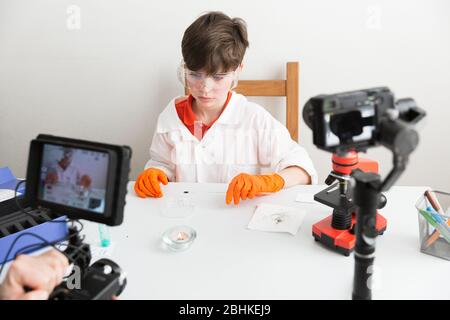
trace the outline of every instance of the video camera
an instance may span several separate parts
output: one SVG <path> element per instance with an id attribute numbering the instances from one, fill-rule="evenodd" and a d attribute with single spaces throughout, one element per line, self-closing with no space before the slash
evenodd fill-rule
<path id="1" fill-rule="evenodd" d="M 344 153 L 351 149 L 358 151 L 365 151 L 370 147 L 375 146 L 379 143 L 392 150 L 396 148 L 406 148 L 399 153 L 405 154 L 412 151 L 412 145 L 418 145 L 418 136 L 412 127 L 425 117 L 425 112 L 416 106 L 413 99 L 408 98 L 395 101 L 393 93 L 386 87 L 368 89 L 328 95 L 319 95 L 312 98 L 307 102 L 303 110 L 303 118 L 308 127 L 313 130 L 313 143 L 319 148 L 326 151 L 336 153 Z M 405 136 L 409 136 L 410 145 L 402 146 Z"/>
<path id="2" fill-rule="evenodd" d="M 51 211 L 53 215 L 66 216 L 70 219 L 83 219 L 114 226 L 122 224 L 132 150 L 127 146 L 119 146 L 46 135 L 40 135 L 30 144 L 25 200 L 32 209 Z M 50 298 L 59 300 L 82 299 L 109 299 L 120 294 L 126 285 L 126 280 L 120 267 L 112 261 L 107 259 L 102 259 L 89 266 L 91 259 L 90 245 L 85 244 L 75 228 L 69 228 L 69 245 L 64 252 L 81 272 L 81 287 L 72 289 L 64 282 L 56 288 Z"/>

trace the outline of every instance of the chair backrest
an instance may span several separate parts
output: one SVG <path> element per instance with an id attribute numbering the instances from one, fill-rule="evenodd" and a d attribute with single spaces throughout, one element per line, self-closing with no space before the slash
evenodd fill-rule
<path id="1" fill-rule="evenodd" d="M 233 89 L 238 93 L 240 93 L 246 96 L 271 96 L 286 97 L 286 126 L 293 140 L 297 142 L 298 140 L 299 129 L 298 125 L 299 105 L 299 62 L 287 62 L 286 69 L 286 80 L 239 80 L 237 88 Z M 185 94 L 188 94 L 188 89 L 186 89 Z"/>

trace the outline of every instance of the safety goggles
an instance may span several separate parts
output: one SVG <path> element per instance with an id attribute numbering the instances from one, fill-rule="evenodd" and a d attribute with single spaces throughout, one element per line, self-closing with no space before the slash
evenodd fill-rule
<path id="1" fill-rule="evenodd" d="M 211 89 L 224 89 L 226 88 L 230 90 L 237 87 L 238 79 L 238 68 L 234 71 L 214 74 L 213 75 L 209 75 L 203 72 L 197 71 L 193 71 L 187 68 L 187 66 L 182 62 L 180 65 L 178 72 L 178 77 L 183 86 L 189 89 L 200 89 L 204 87 L 207 87 Z"/>

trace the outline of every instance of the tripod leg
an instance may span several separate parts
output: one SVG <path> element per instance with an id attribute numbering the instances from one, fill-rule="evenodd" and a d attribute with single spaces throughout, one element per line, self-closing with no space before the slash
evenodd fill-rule
<path id="1" fill-rule="evenodd" d="M 380 197 L 380 191 L 381 179 L 379 174 L 367 173 L 357 170 L 353 174 L 356 184 L 354 190 L 354 200 L 357 207 L 357 211 L 355 255 L 355 268 L 352 299 L 357 300 L 370 300 L 372 297 L 371 284 L 369 279 L 372 275 L 372 268 L 375 257 L 375 242 L 377 234 L 376 225 L 376 215 Z"/>

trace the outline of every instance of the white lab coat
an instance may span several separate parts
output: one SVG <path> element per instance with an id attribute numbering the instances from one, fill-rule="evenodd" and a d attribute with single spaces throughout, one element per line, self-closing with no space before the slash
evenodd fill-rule
<path id="1" fill-rule="evenodd" d="M 250 102 L 242 95 L 234 92 L 228 104 L 220 116 L 200 141 L 194 136 L 179 118 L 175 106 L 175 99 L 172 100 L 159 116 L 156 128 L 150 149 L 150 159 L 144 168 L 154 167 L 163 170 L 170 181 L 185 182 L 206 182 L 229 183 L 231 179 L 240 173 L 261 174 L 272 172 L 278 172 L 289 166 L 298 166 L 304 169 L 310 176 L 313 184 L 317 184 L 317 173 L 310 158 L 305 149 L 292 140 L 287 128 L 262 107 L 255 103 Z"/>
<path id="2" fill-rule="evenodd" d="M 56 165 L 53 169 L 56 173 L 58 177 L 58 182 L 64 184 L 75 185 L 79 183 L 81 175 L 80 174 L 79 169 L 75 166 L 71 164 L 65 170 L 63 169 L 58 165 Z"/>

